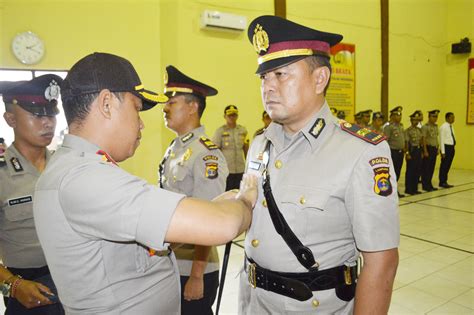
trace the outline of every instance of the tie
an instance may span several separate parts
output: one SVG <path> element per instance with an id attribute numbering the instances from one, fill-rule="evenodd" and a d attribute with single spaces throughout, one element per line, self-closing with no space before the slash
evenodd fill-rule
<path id="1" fill-rule="evenodd" d="M 456 140 L 453 133 L 452 125 L 450 123 L 450 127 L 451 135 L 453 139 L 453 145 L 455 145 L 456 144 Z"/>

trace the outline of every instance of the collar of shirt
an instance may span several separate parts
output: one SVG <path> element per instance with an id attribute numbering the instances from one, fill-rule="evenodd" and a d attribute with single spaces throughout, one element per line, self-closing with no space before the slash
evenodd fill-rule
<path id="1" fill-rule="evenodd" d="M 101 149 L 96 145 L 90 142 L 85 139 L 74 135 L 69 134 L 65 135 L 64 140 L 62 146 L 64 147 L 73 149 L 73 150 L 87 153 L 91 153 L 98 156 L 99 157 L 100 156 L 96 154 L 96 152 Z"/>
<path id="2" fill-rule="evenodd" d="M 312 151 L 316 149 L 321 142 L 321 141 L 325 139 L 338 123 L 338 119 L 333 116 L 326 101 L 321 108 L 305 126 L 299 131 L 290 137 L 291 139 L 285 147 L 285 133 L 281 124 L 271 122 L 264 132 L 265 137 L 270 140 L 278 153 L 282 152 L 286 147 L 297 140 L 302 137 L 309 143 Z M 323 119 L 324 124 L 316 136 L 310 133 L 318 119 Z"/>
<path id="3" fill-rule="evenodd" d="M 199 139 L 202 135 L 205 135 L 205 129 L 204 125 L 194 129 L 182 136 L 177 137 L 174 142 L 172 146 L 173 147 L 177 149 L 178 148 L 185 147 L 192 143 L 195 139 Z M 185 141 L 182 140 L 185 139 Z"/>
<path id="4" fill-rule="evenodd" d="M 5 159 L 7 164 L 9 164 L 9 172 L 11 176 L 20 175 L 26 173 L 33 174 L 39 176 L 40 172 L 33 166 L 31 162 L 26 159 L 15 147 L 13 143 L 7 149 L 5 153 Z M 13 166 L 11 159 L 16 158 L 19 162 L 21 166 L 22 170 L 17 171 Z M 51 152 L 46 148 L 46 165 L 49 161 L 51 156 Z"/>

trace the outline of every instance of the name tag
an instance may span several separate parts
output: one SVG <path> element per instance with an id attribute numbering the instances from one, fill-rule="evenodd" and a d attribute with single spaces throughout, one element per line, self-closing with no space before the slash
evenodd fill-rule
<path id="1" fill-rule="evenodd" d="M 13 206 L 21 204 L 26 203 L 32 202 L 32 197 L 31 195 L 29 196 L 25 196 L 14 199 L 12 199 L 8 200 L 8 202 L 9 206 Z"/>
<path id="2" fill-rule="evenodd" d="M 249 169 L 257 170 L 257 172 L 260 168 L 261 164 L 260 162 L 250 161 L 249 164 Z"/>

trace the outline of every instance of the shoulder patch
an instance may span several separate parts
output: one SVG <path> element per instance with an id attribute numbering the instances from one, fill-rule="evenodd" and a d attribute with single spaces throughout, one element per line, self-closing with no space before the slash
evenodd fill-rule
<path id="1" fill-rule="evenodd" d="M 367 128 L 358 126 L 359 125 L 352 124 L 345 121 L 341 120 L 340 125 L 341 129 L 344 131 L 349 133 L 354 136 L 374 145 L 378 144 L 387 138 L 384 137 L 384 136 L 377 133 Z"/>
<path id="2" fill-rule="evenodd" d="M 201 136 L 200 139 L 200 141 L 207 149 L 212 150 L 218 149 L 217 145 L 214 144 L 210 139 L 203 136 Z"/>
<path id="3" fill-rule="evenodd" d="M 2 167 L 6 166 L 6 160 L 4 156 L 2 155 L 0 155 L 0 167 Z"/>

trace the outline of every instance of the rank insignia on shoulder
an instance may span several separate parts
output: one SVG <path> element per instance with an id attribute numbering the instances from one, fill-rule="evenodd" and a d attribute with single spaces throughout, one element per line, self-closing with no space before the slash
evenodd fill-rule
<path id="1" fill-rule="evenodd" d="M 375 145 L 385 140 L 385 137 L 367 128 L 358 126 L 359 125 L 352 124 L 347 122 L 343 120 L 340 120 L 340 126 L 342 130 L 347 132 L 354 136 L 374 145 Z"/>
<path id="2" fill-rule="evenodd" d="M 392 193 L 393 189 L 391 184 L 390 179 L 389 167 L 380 167 L 373 169 L 374 173 L 374 191 L 377 195 L 384 196 L 388 196 Z"/>
<path id="3" fill-rule="evenodd" d="M 212 150 L 218 149 L 217 145 L 216 145 L 209 139 L 203 136 L 201 136 L 200 139 L 200 141 L 207 149 Z"/>
<path id="4" fill-rule="evenodd" d="M 203 160 L 206 161 L 213 160 L 218 161 L 218 157 L 214 155 L 207 155 L 203 157 Z"/>
<path id="5" fill-rule="evenodd" d="M 6 160 L 4 156 L 2 155 L 0 155 L 0 167 L 2 167 L 6 165 Z"/>
<path id="6" fill-rule="evenodd" d="M 187 134 L 181 138 L 181 140 L 184 144 L 185 143 L 191 139 L 191 138 L 195 135 L 191 132 Z"/>
<path id="7" fill-rule="evenodd" d="M 23 168 L 20 162 L 16 157 L 12 157 L 10 160 L 11 164 L 16 172 L 20 172 L 23 171 Z"/>
<path id="8" fill-rule="evenodd" d="M 309 131 L 309 132 L 313 137 L 318 138 L 318 137 L 321 133 L 326 125 L 325 120 L 321 118 L 318 118 L 313 125 Z"/>
<path id="9" fill-rule="evenodd" d="M 213 162 L 209 162 L 205 164 L 206 166 L 205 173 L 205 177 L 209 179 L 214 179 L 218 177 L 218 164 Z"/>

